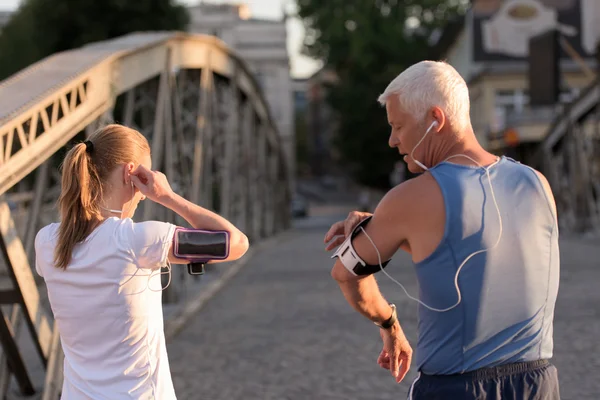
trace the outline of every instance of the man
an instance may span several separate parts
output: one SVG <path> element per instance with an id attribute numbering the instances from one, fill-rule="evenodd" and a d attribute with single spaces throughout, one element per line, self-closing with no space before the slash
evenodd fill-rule
<path id="1" fill-rule="evenodd" d="M 411 387 L 409 399 L 559 399 L 557 371 L 549 362 L 553 352 L 552 327 L 559 277 L 558 233 L 554 201 L 547 181 L 539 172 L 505 157 L 497 157 L 484 150 L 478 142 L 470 124 L 468 87 L 458 73 L 444 62 L 423 61 L 410 67 L 391 82 L 378 100 L 385 105 L 391 130 L 389 145 L 399 151 L 411 172 L 422 174 L 395 187 L 384 196 L 373 214 L 352 212 L 346 220 L 334 224 L 326 235 L 327 251 L 340 245 L 332 272 L 349 304 L 380 327 L 384 346 L 377 362 L 400 382 L 410 368 L 412 350 L 395 316 L 395 308 L 383 298 L 372 274 L 400 248 L 412 255 L 419 284 L 419 332 L 416 350 L 416 366 L 420 374 Z M 344 240 L 361 221 L 352 238 Z"/>

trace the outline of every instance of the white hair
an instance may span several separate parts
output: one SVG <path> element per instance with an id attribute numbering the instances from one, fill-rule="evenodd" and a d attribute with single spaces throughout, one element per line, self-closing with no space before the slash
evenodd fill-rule
<path id="1" fill-rule="evenodd" d="M 405 70 L 392 81 L 377 100 L 384 106 L 391 95 L 397 95 L 403 110 L 411 114 L 421 122 L 432 107 L 436 106 L 442 109 L 449 123 L 457 129 L 462 130 L 470 126 L 470 104 L 468 88 L 465 81 L 455 69 L 445 62 L 437 61 L 422 61 L 411 66 Z"/>

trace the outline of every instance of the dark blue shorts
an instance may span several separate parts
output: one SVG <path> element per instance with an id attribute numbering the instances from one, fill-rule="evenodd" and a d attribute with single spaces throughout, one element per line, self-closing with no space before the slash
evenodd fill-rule
<path id="1" fill-rule="evenodd" d="M 449 375 L 426 375 L 422 373 L 414 382 L 408 395 L 408 400 L 556 400 L 560 399 L 558 378 L 556 368 L 547 360 L 509 364 L 497 367 L 485 368 L 463 374 Z"/>

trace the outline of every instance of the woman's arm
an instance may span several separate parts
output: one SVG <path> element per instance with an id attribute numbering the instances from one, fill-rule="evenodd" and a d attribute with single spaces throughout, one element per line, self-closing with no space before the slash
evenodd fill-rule
<path id="1" fill-rule="evenodd" d="M 238 229 L 226 219 L 213 212 L 194 204 L 173 192 L 171 196 L 161 201 L 161 204 L 175 212 L 187 221 L 193 228 L 211 230 L 223 230 L 229 232 L 230 248 L 228 259 L 211 261 L 211 263 L 218 262 L 232 261 L 240 258 L 245 254 L 249 247 L 248 239 L 245 234 Z M 170 257 L 170 261 L 175 258 L 171 248 Z"/>
<path id="2" fill-rule="evenodd" d="M 239 230 L 234 225 L 224 218 L 213 212 L 194 204 L 173 192 L 165 175 L 160 172 L 149 170 L 141 165 L 132 173 L 131 178 L 136 188 L 145 196 L 149 199 L 170 209 L 186 220 L 193 228 L 211 230 L 224 230 L 229 232 L 230 242 L 229 255 L 227 259 L 211 261 L 212 262 L 221 262 L 232 261 L 241 258 L 249 248 L 249 244 L 246 235 Z M 190 261 L 176 258 L 173 253 L 173 245 L 169 252 L 169 260 L 171 263 L 186 264 Z"/>

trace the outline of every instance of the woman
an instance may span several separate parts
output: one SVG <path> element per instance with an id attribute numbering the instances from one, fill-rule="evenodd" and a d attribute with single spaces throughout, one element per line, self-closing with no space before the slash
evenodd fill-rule
<path id="1" fill-rule="evenodd" d="M 174 257 L 172 247 L 175 225 L 154 221 L 134 223 L 131 219 L 140 200 L 147 198 L 177 213 L 193 227 L 211 230 L 227 230 L 230 234 L 230 252 L 226 262 L 242 257 L 249 247 L 246 236 L 225 219 L 184 199 L 172 191 L 164 174 L 151 170 L 150 148 L 146 139 L 138 131 L 119 125 L 110 125 L 94 133 L 88 140 L 74 146 L 67 154 L 62 167 L 62 192 L 59 199 L 60 223 L 53 223 L 40 230 L 35 238 L 36 269 L 46 282 L 51 307 L 58 325 L 65 358 L 62 400 L 99 399 L 151 399 L 170 400 L 176 398 L 169 370 L 163 327 L 160 269 L 169 263 L 182 264 L 188 262 Z"/>

